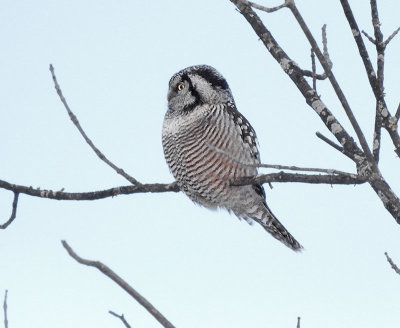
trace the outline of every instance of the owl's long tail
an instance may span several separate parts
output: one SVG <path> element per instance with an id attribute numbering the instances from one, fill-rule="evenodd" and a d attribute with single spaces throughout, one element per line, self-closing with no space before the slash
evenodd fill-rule
<path id="1" fill-rule="evenodd" d="M 297 252 L 302 251 L 303 247 L 288 231 L 280 222 L 265 203 L 262 205 L 266 206 L 262 209 L 260 220 L 259 218 L 255 219 L 256 222 L 263 226 L 264 229 L 268 232 L 275 238 L 280 241 L 293 250 Z"/>

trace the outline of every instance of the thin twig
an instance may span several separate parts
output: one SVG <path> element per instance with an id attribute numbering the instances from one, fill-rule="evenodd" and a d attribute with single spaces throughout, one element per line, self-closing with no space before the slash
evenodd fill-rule
<path id="1" fill-rule="evenodd" d="M 82 136 L 99 158 L 108 165 L 112 168 L 119 174 L 125 178 L 130 182 L 135 185 L 139 185 L 142 184 L 134 178 L 128 174 L 122 169 L 118 167 L 114 164 L 95 146 L 91 140 L 86 134 L 80 124 L 75 114 L 71 110 L 65 98 L 59 85 L 55 74 L 53 65 L 50 65 L 50 70 L 54 83 L 55 88 L 60 99 L 64 106 L 67 111 L 70 118 Z"/>
<path id="2" fill-rule="evenodd" d="M 352 34 L 356 43 L 367 74 L 370 84 L 375 95 L 377 95 L 375 85 L 376 87 L 376 75 L 367 50 L 364 43 L 360 30 L 354 16 L 350 6 L 347 0 L 340 0 L 343 10 L 352 32 Z"/>
<path id="3" fill-rule="evenodd" d="M 382 114 L 383 125 L 388 132 L 392 140 L 395 150 L 396 154 L 400 157 L 400 137 L 397 128 L 390 119 L 391 115 L 386 104 L 381 88 L 379 88 L 377 81 L 377 77 L 371 62 L 360 31 L 350 6 L 348 0 L 340 0 L 342 6 L 347 20 L 351 29 L 354 39 L 356 43 L 367 74 L 368 79 L 372 90 L 374 94 L 377 101 L 380 100 L 381 102 L 381 106 L 380 110 Z M 386 45 L 376 45 L 381 47 Z"/>
<path id="4" fill-rule="evenodd" d="M 346 176 L 354 177 L 356 174 L 341 171 L 333 169 L 315 168 L 309 168 L 293 166 L 278 165 L 270 164 L 259 164 L 254 166 L 265 168 L 269 168 L 281 170 L 301 171 L 306 172 L 316 172 Z"/>
<path id="5" fill-rule="evenodd" d="M 366 157 L 351 137 L 329 109 L 323 102 L 316 92 L 307 82 L 302 71 L 298 69 L 298 65 L 292 60 L 277 42 L 271 33 L 263 23 L 258 15 L 250 6 L 246 5 L 240 0 L 230 0 L 238 9 L 252 27 L 269 52 L 280 65 L 284 71 L 290 78 L 304 97 L 307 103 L 317 114 L 325 125 L 345 149 L 349 153 L 351 153 L 360 158 Z"/>
<path id="6" fill-rule="evenodd" d="M 64 239 L 62 242 L 63 247 L 67 250 L 68 254 L 79 263 L 85 265 L 97 268 L 101 272 L 116 283 L 138 302 L 141 305 L 162 325 L 167 328 L 174 328 L 174 326 L 145 298 L 140 294 L 124 280 L 114 272 L 107 266 L 101 262 L 84 259 L 77 255 L 74 251 L 68 244 Z"/>
<path id="7" fill-rule="evenodd" d="M 261 184 L 274 182 L 278 182 L 285 183 L 283 182 L 298 183 L 318 184 L 339 185 L 353 185 L 362 184 L 368 181 L 366 178 L 359 175 L 354 174 L 338 175 L 321 175 L 323 174 L 316 175 L 293 173 L 280 172 L 278 173 L 264 174 L 260 174 L 256 176 L 244 177 L 238 178 L 233 181 L 231 181 L 231 185 L 237 186 L 246 185 Z"/>
<path id="8" fill-rule="evenodd" d="M 381 131 L 383 118 L 384 98 L 384 64 L 385 48 L 383 45 L 383 35 L 380 28 L 381 24 L 379 18 L 378 10 L 376 0 L 370 0 L 371 10 L 372 22 L 374 29 L 375 42 L 377 53 L 377 88 L 379 92 L 380 97 L 376 98 L 376 104 L 375 119 L 373 141 L 373 156 L 377 164 L 379 161 L 380 150 L 381 140 Z"/>
<path id="9" fill-rule="evenodd" d="M 130 324 L 127 322 L 123 314 L 119 315 L 116 313 L 110 310 L 109 313 L 114 316 L 118 318 L 122 321 L 126 328 L 131 328 Z"/>
<path id="10" fill-rule="evenodd" d="M 19 192 L 14 191 L 14 197 L 12 205 L 12 212 L 9 219 L 3 224 L 0 225 L 0 229 L 6 229 L 13 221 L 16 217 L 17 208 L 19 195 Z"/>
<path id="11" fill-rule="evenodd" d="M 398 121 L 399 121 L 400 115 L 400 102 L 399 104 L 394 117 L 395 117 L 396 121 L 396 125 Z"/>
<path id="12" fill-rule="evenodd" d="M 373 156 L 363 133 L 354 115 L 346 98 L 333 73 L 328 62 L 323 54 L 320 50 L 313 36 L 293 1 L 289 1 L 288 6 L 296 19 L 307 38 L 317 56 L 327 75 L 336 94 L 342 105 L 349 120 L 353 127 L 353 128 L 357 135 L 359 141 L 364 152 L 371 162 L 371 165 L 374 165 L 373 160 Z"/>
<path id="13" fill-rule="evenodd" d="M 316 136 L 322 140 L 335 149 L 344 154 L 350 158 L 354 160 L 354 158 L 353 154 L 349 153 L 346 152 L 343 147 L 342 147 L 338 145 L 334 142 L 332 141 L 321 133 L 317 131 L 316 134 Z"/>
<path id="14" fill-rule="evenodd" d="M 366 36 L 369 41 L 375 45 L 376 45 L 376 40 L 369 35 L 368 33 L 363 30 L 361 31 L 364 35 L 365 36 Z"/>
<path id="15" fill-rule="evenodd" d="M 5 290 L 4 303 L 3 302 L 4 318 L 4 327 L 7 328 L 8 328 L 8 324 L 7 309 L 7 302 L 8 290 Z"/>
<path id="16" fill-rule="evenodd" d="M 285 7 L 287 7 L 287 1 L 286 1 L 281 5 L 274 7 L 270 8 L 257 4 L 256 3 L 245 0 L 240 0 L 247 5 L 248 5 L 256 9 L 258 9 L 265 12 L 270 13 L 274 12 Z"/>
<path id="17" fill-rule="evenodd" d="M 322 27 L 322 37 L 323 51 L 323 55 L 331 70 L 333 66 L 332 60 L 331 62 L 330 58 L 329 53 L 328 51 L 328 48 L 327 43 L 328 45 L 327 39 L 327 35 L 326 30 L 327 26 L 325 23 Z"/>
<path id="18" fill-rule="evenodd" d="M 398 28 L 383 42 L 383 46 L 386 47 L 391 40 L 395 37 L 400 30 L 400 27 Z"/>
<path id="19" fill-rule="evenodd" d="M 381 102 L 377 100 L 376 105 L 375 121 L 374 125 L 373 144 L 373 155 L 376 162 L 377 163 L 379 162 L 381 145 L 381 135 L 382 121 L 382 117 L 380 112 L 381 106 Z"/>
<path id="20" fill-rule="evenodd" d="M 297 320 L 297 324 L 296 328 L 300 328 L 300 319 L 302 318 L 298 317 Z"/>
<path id="21" fill-rule="evenodd" d="M 270 32 L 265 26 L 258 15 L 251 7 L 246 5 L 240 0 L 231 0 L 239 10 L 252 27 L 269 52 L 273 57 L 281 66 L 284 71 L 291 79 L 304 97 L 307 103 L 318 115 L 325 125 L 341 145 L 345 149 L 347 153 L 351 153 L 357 166 L 357 172 L 364 177 L 368 178 L 369 183 L 382 202 L 384 206 L 397 222 L 400 224 L 400 200 L 383 177 L 375 161 L 361 129 L 352 112 L 342 91 L 332 73 L 326 60 L 320 50 L 309 30 L 294 4 L 294 0 L 286 0 L 286 1 L 307 37 L 320 62 L 328 76 L 335 91 L 352 124 L 354 129 L 361 144 L 363 150 L 362 152 L 354 140 L 327 107 L 299 72 L 297 66 L 280 46 Z M 400 156 L 400 138 L 397 132 L 388 130 L 391 137 L 396 147 L 396 153 Z M 358 28 L 355 23 L 356 29 L 352 29 L 353 35 L 362 41 Z M 388 125 L 385 119 L 385 128 L 393 129 L 393 124 Z M 347 0 L 340 0 L 342 4 L 346 3 L 349 8 Z M 351 10 L 344 9 L 347 17 Z"/>
<path id="22" fill-rule="evenodd" d="M 393 261 L 389 256 L 387 252 L 385 252 L 384 255 L 385 255 L 387 260 L 391 266 L 394 271 L 398 274 L 400 275 L 400 269 Z"/>
<path id="23" fill-rule="evenodd" d="M 311 49 L 311 54 L 312 70 L 313 88 L 316 92 L 317 91 L 316 88 L 316 70 L 315 55 L 313 49 Z"/>
<path id="24" fill-rule="evenodd" d="M 295 166 L 289 166 L 273 164 L 249 163 L 244 163 L 237 159 L 232 156 L 232 155 L 221 149 L 212 145 L 208 142 L 204 143 L 210 148 L 216 152 L 228 158 L 229 160 L 234 162 L 241 166 L 259 168 L 269 168 L 281 170 L 303 171 L 306 172 L 318 172 L 332 174 L 336 174 L 354 176 L 354 174 L 349 173 L 333 169 L 313 168 L 307 168 Z"/>

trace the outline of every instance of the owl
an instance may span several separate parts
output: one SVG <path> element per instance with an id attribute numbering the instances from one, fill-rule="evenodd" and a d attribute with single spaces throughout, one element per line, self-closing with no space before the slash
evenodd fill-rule
<path id="1" fill-rule="evenodd" d="M 266 203 L 265 193 L 262 185 L 256 184 L 239 186 L 233 185 L 232 181 L 241 177 L 257 175 L 257 166 L 260 162 L 260 158 L 255 131 L 247 120 L 237 109 L 231 91 L 225 78 L 213 67 L 205 65 L 199 65 L 186 68 L 173 75 L 169 82 L 168 99 L 168 109 L 164 118 L 162 133 L 162 141 L 165 158 L 168 165 L 181 190 L 193 201 L 209 209 L 223 208 L 233 213 L 239 218 L 251 222 L 255 221 L 274 237 L 293 250 L 300 251 L 302 247 L 273 214 Z"/>

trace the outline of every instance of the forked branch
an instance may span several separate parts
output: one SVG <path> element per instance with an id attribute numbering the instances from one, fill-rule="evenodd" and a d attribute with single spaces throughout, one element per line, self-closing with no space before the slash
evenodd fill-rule
<path id="1" fill-rule="evenodd" d="M 112 311 L 109 311 L 110 314 L 120 319 L 123 323 L 126 328 L 131 328 L 130 324 L 128 323 L 123 314 L 119 315 L 116 313 Z"/>
<path id="2" fill-rule="evenodd" d="M 131 296 L 151 314 L 163 327 L 170 328 L 174 328 L 174 326 L 145 298 L 132 287 L 124 280 L 102 262 L 84 259 L 79 256 L 75 252 L 68 244 L 64 239 L 62 242 L 63 247 L 67 250 L 68 254 L 79 263 L 85 265 L 90 266 L 96 268 L 105 275 L 116 283 Z"/>
<path id="3" fill-rule="evenodd" d="M 254 5 L 242 0 L 230 0 L 239 10 L 252 27 L 269 52 L 280 65 L 284 71 L 291 79 L 305 98 L 308 105 L 315 111 L 326 126 L 339 142 L 341 147 L 331 142 L 326 138 L 321 138 L 333 147 L 352 159 L 356 164 L 358 175 L 365 177 L 386 208 L 400 225 L 400 200 L 383 177 L 371 150 L 347 100 L 331 69 L 331 65 L 320 49 L 304 20 L 297 8 L 294 0 L 286 0 L 282 7 L 288 7 L 299 24 L 329 79 L 332 86 L 348 118 L 352 125 L 362 149 L 359 148 L 353 139 L 323 102 L 320 97 L 304 78 L 302 72 L 295 63 L 280 46 L 253 9 Z M 397 144 L 398 135 L 396 119 L 383 114 L 387 112 L 384 100 L 380 102 L 379 109 L 382 113 L 383 123 L 396 146 L 396 152 L 400 155 L 400 138 Z M 355 21 L 351 24 L 354 37 L 357 37 L 357 41 L 363 54 L 367 54 Z M 380 91 L 376 87 L 377 79 L 368 58 L 363 60 L 371 71 L 370 83 L 375 87 L 374 91 Z M 347 18 L 352 12 L 347 7 L 345 11 Z M 342 4 L 347 3 L 345 0 L 341 0 Z"/>

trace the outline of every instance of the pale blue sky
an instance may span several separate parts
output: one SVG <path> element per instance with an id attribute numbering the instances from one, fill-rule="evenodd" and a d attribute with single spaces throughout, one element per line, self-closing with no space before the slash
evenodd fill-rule
<path id="1" fill-rule="evenodd" d="M 0 231 L 0 294 L 9 289 L 9 327 L 122 327 L 122 323 L 106 312 L 124 313 L 133 327 L 159 327 L 158 323 L 119 287 L 94 269 L 79 265 L 67 255 L 60 242 L 64 238 L 83 257 L 103 261 L 130 283 L 178 327 L 295 327 L 297 315 L 302 317 L 302 328 L 376 327 L 400 327 L 399 303 L 400 279 L 390 268 L 383 254 L 387 250 L 400 265 L 400 229 L 369 186 L 319 186 L 275 183 L 273 190 L 266 188 L 269 206 L 291 232 L 305 247 L 303 254 L 296 254 L 277 242 L 258 226 L 251 227 L 225 212 L 212 212 L 195 205 L 183 195 L 174 193 L 130 195 L 92 202 L 73 202 L 45 200 L 21 195 L 16 221 L 5 231 Z M 1 0 L 0 5 L 0 123 L 0 179 L 19 184 L 56 190 L 93 191 L 128 183 L 95 157 L 70 121 L 54 90 L 48 67 L 52 62 L 66 98 L 88 135 L 109 158 L 142 182 L 172 182 L 172 177 L 163 158 L 161 134 L 169 78 L 178 70 L 193 64 L 213 65 L 227 78 L 239 109 L 253 125 L 258 135 L 263 163 L 332 168 L 354 172 L 354 166 L 348 159 L 315 137 L 315 131 L 329 133 L 258 39 L 248 24 L 229 1 L 21 1 Z M 324 23 L 328 24 L 329 48 L 334 71 L 369 141 L 372 137 L 375 104 L 356 48 L 338 1 L 302 0 L 297 5 L 317 38 Z M 287 9 L 273 14 L 259 14 L 291 58 L 305 68 L 310 68 L 309 46 Z M 398 104 L 400 39 L 396 38 L 387 49 L 385 82 L 388 106 L 393 113 Z M 381 161 L 382 170 L 394 190 L 400 193 L 399 162 L 385 133 Z M 383 31 L 387 37 L 399 24 L 400 2 L 392 0 L 379 2 Z M 351 131 L 342 109 L 327 82 L 319 82 L 318 92 L 343 125 Z M 369 2 L 351 1 L 360 27 L 372 35 Z M 11 210 L 12 193 L 0 190 L 0 221 L 5 221 Z M 375 57 L 372 46 L 368 45 L 374 63 Z M 280 3 L 263 1 L 264 6 Z"/>

